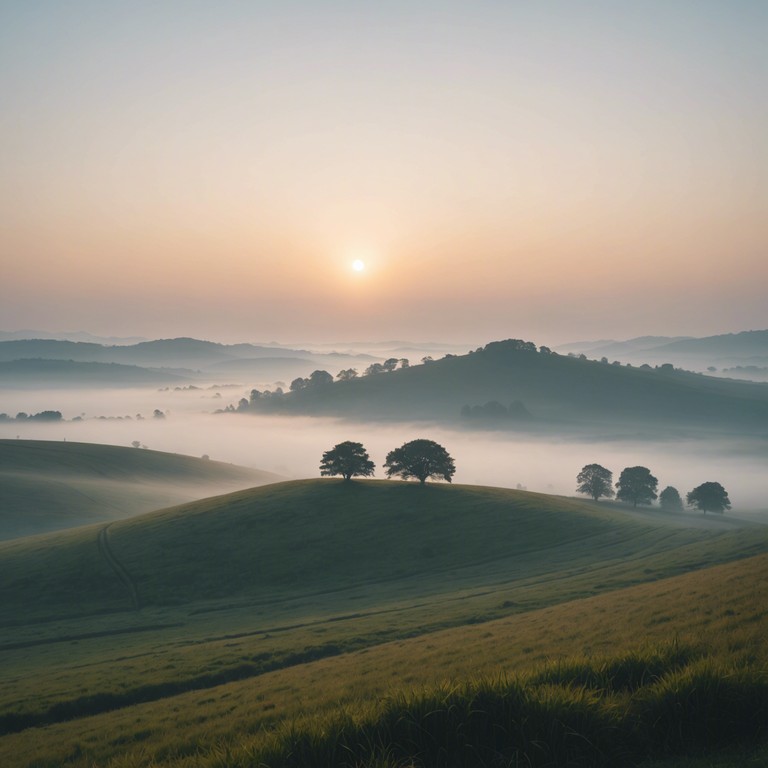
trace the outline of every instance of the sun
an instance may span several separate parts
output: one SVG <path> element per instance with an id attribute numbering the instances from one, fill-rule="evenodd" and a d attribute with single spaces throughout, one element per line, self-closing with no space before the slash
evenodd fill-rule
<path id="1" fill-rule="evenodd" d="M 355 259 L 351 265 L 352 269 L 357 272 L 361 272 L 365 270 L 365 262 L 360 259 Z"/>

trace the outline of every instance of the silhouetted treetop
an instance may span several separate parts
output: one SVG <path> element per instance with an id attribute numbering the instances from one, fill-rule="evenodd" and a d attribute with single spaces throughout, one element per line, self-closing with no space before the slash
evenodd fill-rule
<path id="1" fill-rule="evenodd" d="M 405 443 L 400 447 L 388 453 L 384 466 L 388 477 L 399 476 L 404 479 L 417 478 L 423 485 L 428 478 L 438 478 L 443 479 L 450 483 L 455 470 L 454 461 L 445 448 L 432 440 L 424 439 L 418 439 Z"/>
<path id="2" fill-rule="evenodd" d="M 731 508 L 730 500 L 726 491 L 720 483 L 710 481 L 699 485 L 687 494 L 686 501 L 689 506 L 694 506 L 706 514 L 707 511 L 721 513 Z"/>
<path id="3" fill-rule="evenodd" d="M 623 470 L 616 484 L 618 490 L 616 496 L 618 500 L 629 502 L 635 507 L 639 504 L 647 505 L 657 498 L 656 490 L 658 485 L 658 481 L 645 466 L 628 467 Z"/>
<path id="4" fill-rule="evenodd" d="M 354 476 L 361 476 L 365 477 L 374 475 L 375 464 L 371 461 L 367 452 L 361 443 L 349 441 L 345 441 L 336 445 L 331 449 L 323 453 L 320 466 L 320 476 L 342 476 L 346 482 Z"/>
<path id="5" fill-rule="evenodd" d="M 583 467 L 577 476 L 577 492 L 586 494 L 593 498 L 594 501 L 598 501 L 600 497 L 611 498 L 614 494 L 612 483 L 612 472 L 598 464 L 590 464 Z"/>
<path id="6" fill-rule="evenodd" d="M 662 509 L 669 511 L 681 511 L 683 507 L 682 500 L 678 491 L 675 487 L 668 486 L 663 489 L 659 495 L 659 502 Z"/>

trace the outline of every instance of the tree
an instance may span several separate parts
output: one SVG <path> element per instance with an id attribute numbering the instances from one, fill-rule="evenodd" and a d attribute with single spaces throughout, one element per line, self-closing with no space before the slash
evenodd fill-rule
<path id="1" fill-rule="evenodd" d="M 445 448 L 432 440 L 424 439 L 418 439 L 405 443 L 400 447 L 388 453 L 384 466 L 388 477 L 399 475 L 404 479 L 417 478 L 423 485 L 428 478 L 441 478 L 450 483 L 455 470 L 454 461 Z"/>
<path id="2" fill-rule="evenodd" d="M 349 441 L 345 441 L 336 445 L 330 450 L 323 453 L 320 468 L 320 476 L 333 476 L 340 475 L 348 482 L 353 476 L 373 476 L 375 464 L 371 461 L 367 452 L 361 443 Z"/>
<path id="3" fill-rule="evenodd" d="M 339 372 L 336 377 L 339 381 L 348 381 L 356 378 L 358 374 L 356 369 L 352 368 L 344 369 Z"/>
<path id="4" fill-rule="evenodd" d="M 365 375 L 368 376 L 375 375 L 384 372 L 385 370 L 384 366 L 380 363 L 373 363 L 367 367 L 365 371 Z"/>
<path id="5" fill-rule="evenodd" d="M 612 483 L 612 472 L 598 464 L 590 464 L 584 466 L 577 476 L 577 492 L 586 494 L 593 498 L 594 501 L 598 501 L 600 497 L 611 498 L 614 494 Z"/>
<path id="6" fill-rule="evenodd" d="M 382 363 L 382 368 L 383 366 L 384 371 L 389 372 L 394 371 L 397 366 L 400 360 L 396 358 L 389 358 Z"/>
<path id="7" fill-rule="evenodd" d="M 675 487 L 667 486 L 659 495 L 659 499 L 660 505 L 663 510 L 677 512 L 683 509 L 682 500 L 678 491 Z"/>
<path id="8" fill-rule="evenodd" d="M 687 494 L 686 501 L 689 506 L 694 506 L 705 513 L 708 511 L 722 513 L 732 507 L 727 493 L 723 486 L 717 482 L 705 482 L 697 487 Z"/>
<path id="9" fill-rule="evenodd" d="M 307 381 L 307 386 L 320 386 L 333 383 L 333 376 L 325 370 L 315 370 L 310 375 Z"/>
<path id="10" fill-rule="evenodd" d="M 657 497 L 656 490 L 658 485 L 658 481 L 645 466 L 628 467 L 623 470 L 616 485 L 618 489 L 616 496 L 619 500 L 633 503 L 634 508 L 639 504 L 651 504 Z"/>

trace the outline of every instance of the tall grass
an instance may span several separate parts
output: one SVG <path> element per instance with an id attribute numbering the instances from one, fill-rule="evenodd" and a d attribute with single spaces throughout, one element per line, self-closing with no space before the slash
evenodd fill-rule
<path id="1" fill-rule="evenodd" d="M 494 768 L 508 765 L 532 768 L 623 766 L 635 764 L 644 758 L 686 754 L 693 755 L 735 744 L 758 743 L 768 737 L 768 670 L 747 667 L 737 668 L 675 644 L 613 659 L 585 659 L 549 666 L 527 676 L 481 680 L 397 695 L 379 704 L 340 709 L 327 717 L 298 720 L 277 727 L 250 756 L 232 754 L 228 766 L 268 766 L 272 768 L 363 768 Z"/>

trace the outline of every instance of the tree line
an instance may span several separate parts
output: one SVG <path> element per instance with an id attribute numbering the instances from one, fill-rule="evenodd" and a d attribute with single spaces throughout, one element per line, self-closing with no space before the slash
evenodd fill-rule
<path id="1" fill-rule="evenodd" d="M 615 496 L 618 500 L 630 503 L 636 508 L 638 504 L 649 505 L 658 498 L 661 508 L 668 511 L 681 511 L 683 507 L 682 499 L 678 490 L 672 486 L 667 486 L 657 495 L 658 481 L 645 466 L 625 467 L 616 483 L 614 493 L 613 472 L 598 464 L 590 464 L 583 467 L 577 476 L 577 492 L 587 494 L 597 502 L 601 497 L 608 498 Z M 721 483 L 709 481 L 698 486 L 686 494 L 686 504 L 703 512 L 712 512 L 721 513 L 731 508 L 730 498 Z"/>
<path id="2" fill-rule="evenodd" d="M 601 498 L 615 498 L 633 505 L 649 505 L 658 498 L 662 509 L 669 511 L 682 511 L 683 505 L 679 490 L 669 485 L 657 495 L 658 481 L 645 466 L 625 467 L 614 487 L 612 471 L 598 464 L 588 464 L 577 475 L 577 492 L 587 494 L 596 502 Z M 429 479 L 443 479 L 450 483 L 455 472 L 455 462 L 443 446 L 429 439 L 418 439 L 406 443 L 388 453 L 383 466 L 387 477 L 399 476 L 405 479 L 416 479 L 423 484 Z M 320 476 L 341 476 L 346 482 L 355 477 L 370 477 L 374 475 L 375 465 L 364 446 L 360 442 L 345 441 L 324 452 L 320 464 Z M 703 512 L 722 513 L 731 507 L 728 494 L 719 482 L 705 482 L 686 494 L 686 504 Z"/>

